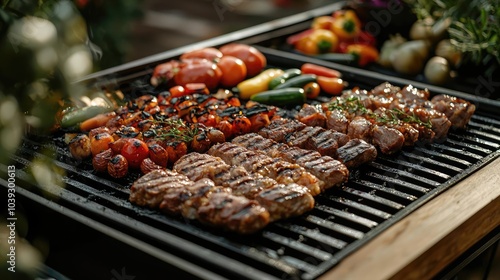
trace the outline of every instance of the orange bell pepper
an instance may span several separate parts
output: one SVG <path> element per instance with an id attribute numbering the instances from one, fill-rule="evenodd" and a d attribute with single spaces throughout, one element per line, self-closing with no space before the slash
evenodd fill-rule
<path id="1" fill-rule="evenodd" d="M 355 12 L 351 10 L 340 10 L 335 12 L 334 12 L 332 16 L 334 20 L 331 30 L 337 35 L 340 40 L 348 40 L 358 36 L 361 30 L 361 23 Z"/>
<path id="2" fill-rule="evenodd" d="M 336 35 L 332 32 L 328 30 L 320 29 L 314 29 L 311 33 L 304 37 L 299 40 L 295 45 L 295 49 L 305 54 L 314 55 L 322 53 L 335 52 L 338 46 L 338 39 Z"/>
<path id="3" fill-rule="evenodd" d="M 379 54 L 378 50 L 375 47 L 363 44 L 352 44 L 348 46 L 347 45 L 346 52 L 347 53 L 354 55 L 355 59 L 355 60 L 359 66 L 365 66 L 370 63 L 378 60 Z"/>

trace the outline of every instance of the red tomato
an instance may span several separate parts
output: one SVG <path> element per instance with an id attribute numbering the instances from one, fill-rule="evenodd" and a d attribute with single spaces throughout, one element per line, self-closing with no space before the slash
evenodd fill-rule
<path id="1" fill-rule="evenodd" d="M 197 58 L 206 59 L 213 62 L 217 62 L 223 55 L 221 51 L 215 48 L 207 47 L 208 48 L 204 48 L 191 51 L 185 53 L 179 58 L 182 60 Z"/>
<path id="2" fill-rule="evenodd" d="M 173 80 L 175 74 L 180 66 L 180 62 L 175 60 L 173 60 L 168 62 L 157 65 L 154 70 L 152 76 L 150 80 L 150 82 L 153 86 L 157 86 L 160 84 L 164 83 L 168 83 Z"/>
<path id="3" fill-rule="evenodd" d="M 231 56 L 223 56 L 216 65 L 221 69 L 222 73 L 221 81 L 220 82 L 222 86 L 227 88 L 235 86 L 246 78 L 247 70 L 246 66 L 242 60 L 238 58 Z"/>
<path id="4" fill-rule="evenodd" d="M 129 166 L 133 168 L 139 168 L 142 161 L 149 156 L 149 149 L 146 143 L 138 139 L 133 139 L 125 143 L 121 151 L 121 155 L 125 157 L 128 162 Z"/>
<path id="5" fill-rule="evenodd" d="M 190 83 L 204 83 L 210 91 L 216 89 L 220 81 L 222 74 L 222 72 L 218 66 L 214 63 L 205 59 L 189 59 L 186 63 L 182 63 L 180 68 L 174 78 L 177 85 L 183 86 Z"/>
<path id="6" fill-rule="evenodd" d="M 235 43 L 230 43 L 219 48 L 225 57 L 227 55 L 236 57 L 242 60 L 246 66 L 247 70 L 247 77 L 251 77 L 256 75 L 261 72 L 267 63 L 266 57 L 258 50 L 254 47 L 248 45 Z"/>

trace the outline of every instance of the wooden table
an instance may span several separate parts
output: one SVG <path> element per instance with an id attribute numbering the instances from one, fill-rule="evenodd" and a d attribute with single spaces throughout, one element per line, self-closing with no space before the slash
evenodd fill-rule
<path id="1" fill-rule="evenodd" d="M 487 234 L 500 225 L 500 157 L 461 181 L 385 231 L 345 259 L 333 269 L 324 275 L 321 279 L 430 279 Z"/>

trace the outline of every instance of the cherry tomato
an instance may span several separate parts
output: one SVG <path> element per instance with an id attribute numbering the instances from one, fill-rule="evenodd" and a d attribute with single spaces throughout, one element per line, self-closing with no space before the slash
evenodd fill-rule
<path id="1" fill-rule="evenodd" d="M 205 48 L 204 48 L 191 51 L 185 53 L 181 55 L 180 59 L 183 60 L 189 59 L 196 58 L 206 59 L 213 62 L 216 62 L 221 59 L 223 55 L 221 51 L 215 48 L 209 47 Z"/>
<path id="2" fill-rule="evenodd" d="M 163 167 L 166 167 L 168 163 L 168 152 L 160 145 L 156 143 L 155 143 L 148 145 L 149 149 L 149 158 L 156 164 Z"/>
<path id="3" fill-rule="evenodd" d="M 204 83 L 209 90 L 214 90 L 218 85 L 222 76 L 222 72 L 218 66 L 214 63 L 208 60 L 204 59 L 191 59 L 186 62 L 182 64 L 174 78 L 176 84 L 183 86 L 190 83 Z"/>
<path id="4" fill-rule="evenodd" d="M 266 57 L 258 50 L 254 47 L 248 45 L 235 43 L 230 43 L 219 48 L 225 57 L 227 55 L 236 57 L 242 60 L 246 66 L 247 70 L 247 77 L 252 77 L 260 73 L 267 63 Z"/>
<path id="5" fill-rule="evenodd" d="M 125 143 L 122 148 L 121 153 L 127 160 L 130 167 L 135 168 L 139 168 L 142 161 L 149 156 L 149 149 L 146 143 L 138 139 L 132 139 Z"/>
<path id="6" fill-rule="evenodd" d="M 307 98 L 309 99 L 313 99 L 317 97 L 318 97 L 319 93 L 320 93 L 321 89 L 318 83 L 314 82 L 309 82 L 311 83 L 306 84 L 303 88 Z"/>
<path id="7" fill-rule="evenodd" d="M 247 74 L 247 70 L 246 66 L 242 60 L 238 58 L 231 56 L 227 55 L 222 57 L 219 61 L 217 65 L 218 65 L 222 72 L 222 76 L 220 82 L 222 86 L 228 88 L 236 86 L 237 84 L 245 79 Z"/>
<path id="8" fill-rule="evenodd" d="M 107 132 L 103 132 L 96 135 L 91 138 L 90 137 L 91 152 L 93 156 L 95 156 L 100 153 L 108 149 L 109 148 L 109 144 L 113 142 L 114 138 L 108 133 Z"/>
<path id="9" fill-rule="evenodd" d="M 323 92 L 324 92 L 331 95 L 340 95 L 346 84 L 342 79 L 338 78 L 319 76 L 317 78 L 317 82 Z"/>

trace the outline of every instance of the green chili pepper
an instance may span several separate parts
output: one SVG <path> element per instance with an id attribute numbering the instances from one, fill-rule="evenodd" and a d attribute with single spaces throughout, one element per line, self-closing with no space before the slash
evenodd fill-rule
<path id="1" fill-rule="evenodd" d="M 301 88 L 294 87 L 292 88 L 276 89 L 262 92 L 251 96 L 250 100 L 265 104 L 278 106 L 297 105 L 303 104 L 306 100 L 306 96 L 304 90 Z"/>
<path id="2" fill-rule="evenodd" d="M 313 74 L 305 74 L 298 76 L 294 77 L 279 85 L 274 88 L 275 89 L 279 89 L 295 87 L 302 87 L 311 82 L 316 82 L 317 76 Z"/>
<path id="3" fill-rule="evenodd" d="M 86 107 L 80 108 L 69 112 L 64 115 L 61 120 L 61 128 L 68 128 L 74 126 L 78 124 L 99 114 L 100 114 L 112 111 L 113 109 L 112 107 L 96 106 L 90 106 Z"/>
<path id="4" fill-rule="evenodd" d="M 301 70 L 296 68 L 293 68 L 286 70 L 283 75 L 273 78 L 269 83 L 269 89 L 271 90 L 273 89 L 279 85 L 284 83 L 288 80 L 294 77 L 300 76 L 301 74 Z"/>

